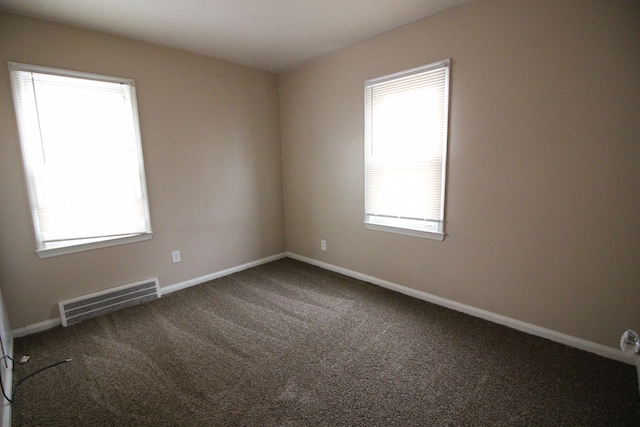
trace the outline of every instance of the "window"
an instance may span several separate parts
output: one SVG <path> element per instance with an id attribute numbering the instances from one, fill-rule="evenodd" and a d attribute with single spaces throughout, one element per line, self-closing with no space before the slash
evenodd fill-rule
<path id="1" fill-rule="evenodd" d="M 366 228 L 443 240 L 446 150 L 447 143 L 449 59 L 437 63 L 395 74 L 370 80 L 365 82 L 365 224 Z"/>
<path id="2" fill-rule="evenodd" d="M 135 85 L 131 80 L 14 63 L 9 63 L 13 91 L 38 252 L 41 258 L 95 248 L 149 239 L 152 233 L 150 223 L 137 111 Z"/>

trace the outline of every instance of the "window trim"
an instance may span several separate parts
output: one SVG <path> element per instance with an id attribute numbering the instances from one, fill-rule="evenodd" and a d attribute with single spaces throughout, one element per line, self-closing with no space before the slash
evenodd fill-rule
<path id="1" fill-rule="evenodd" d="M 427 227 L 404 227 L 400 224 L 395 224 L 387 222 L 383 218 L 368 214 L 365 208 L 364 219 L 364 224 L 366 229 L 393 233 L 436 240 L 443 241 L 446 235 L 444 230 L 445 214 L 446 188 L 447 156 L 448 149 L 449 119 L 450 91 L 450 75 L 451 59 L 449 58 L 422 66 L 368 80 L 364 82 L 365 96 L 368 87 L 378 84 L 430 71 L 445 68 L 446 72 L 444 84 L 444 93 L 443 118 L 444 126 L 442 164 L 442 173 L 441 212 L 441 220 L 424 220 L 424 225 L 436 223 L 438 230 L 434 231 L 422 229 Z M 366 118 L 368 113 L 365 106 L 365 147 L 367 142 L 367 122 Z M 365 193 L 366 198 L 366 166 L 364 171 Z M 365 149 L 365 166 L 367 153 Z"/>
<path id="2" fill-rule="evenodd" d="M 14 109 L 17 121 L 22 155 L 22 160 L 27 186 L 30 212 L 36 246 L 36 253 L 39 258 L 46 258 L 136 242 L 150 240 L 153 236 L 151 225 L 143 155 L 135 81 L 131 79 L 36 65 L 20 63 L 9 61 L 8 64 L 14 102 Z M 131 106 L 135 120 L 133 120 L 137 151 L 139 175 L 143 178 L 140 181 L 142 201 L 143 200 L 147 226 L 145 232 L 114 237 L 86 243 L 75 243 L 67 246 L 47 247 L 41 236 L 40 228 L 35 210 L 37 206 L 36 199 L 36 185 L 31 176 L 28 156 L 23 133 L 24 119 L 20 113 L 20 101 L 17 96 L 18 92 L 17 83 L 13 73 L 20 71 L 29 72 L 107 82 L 125 84 L 130 86 L 132 91 Z"/>
<path id="3" fill-rule="evenodd" d="M 39 258 L 43 259 L 63 255 L 110 247 L 132 243 L 149 240 L 153 238 L 153 232 L 148 232 L 139 234 L 131 235 L 124 237 L 119 237 L 107 240 L 97 242 L 82 244 L 77 244 L 70 246 L 51 248 L 37 249 L 36 252 Z"/>
<path id="4" fill-rule="evenodd" d="M 387 224 L 378 224 L 370 222 L 370 220 L 365 220 L 364 224 L 366 229 L 378 231 L 388 232 L 398 234 L 417 237 L 430 239 L 434 240 L 443 241 L 445 237 L 445 232 L 419 230 L 411 228 L 404 228 L 391 225 Z"/>

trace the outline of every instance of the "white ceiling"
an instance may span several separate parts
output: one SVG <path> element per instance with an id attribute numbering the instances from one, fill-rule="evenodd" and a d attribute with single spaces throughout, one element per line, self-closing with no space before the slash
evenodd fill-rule
<path id="1" fill-rule="evenodd" d="M 109 33 L 177 48 L 266 70 L 281 72 L 312 59 L 466 2 L 469 0 L 0 0 L 0 9 L 7 11 Z"/>

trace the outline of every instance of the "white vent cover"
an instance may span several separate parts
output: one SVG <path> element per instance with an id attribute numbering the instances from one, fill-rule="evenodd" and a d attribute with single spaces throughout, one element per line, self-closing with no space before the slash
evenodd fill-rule
<path id="1" fill-rule="evenodd" d="M 158 278 L 132 283 L 103 291 L 60 302 L 58 303 L 62 325 L 65 327 L 88 319 L 119 310 L 123 308 L 154 300 L 160 297 Z"/>

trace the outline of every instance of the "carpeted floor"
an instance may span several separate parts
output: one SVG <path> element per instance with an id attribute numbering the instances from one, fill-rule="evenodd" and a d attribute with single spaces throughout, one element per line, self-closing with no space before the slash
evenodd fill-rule
<path id="1" fill-rule="evenodd" d="M 519 332 L 290 259 L 284 259 L 170 294 L 156 301 L 93 319 L 67 328 L 60 328 L 15 340 L 15 355 L 30 354 L 29 363 L 15 366 L 14 383 L 42 367 L 69 357 L 73 360 L 42 372 L 23 382 L 14 398 L 13 426 L 575 426 L 640 426 L 640 401 L 634 367 Z"/>

